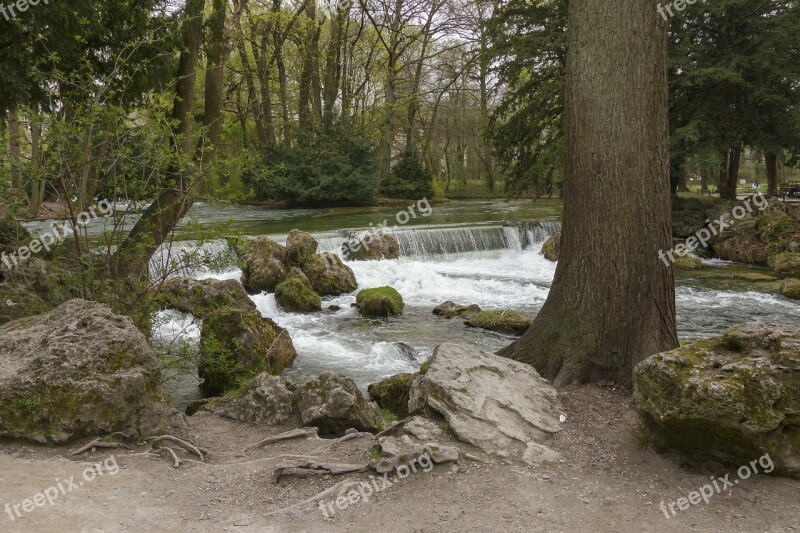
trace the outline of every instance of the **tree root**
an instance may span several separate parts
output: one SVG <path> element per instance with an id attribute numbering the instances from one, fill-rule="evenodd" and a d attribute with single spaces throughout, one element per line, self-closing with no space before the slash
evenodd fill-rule
<path id="1" fill-rule="evenodd" d="M 208 452 L 203 450 L 191 443 L 172 435 L 165 435 L 153 438 L 150 444 L 154 449 L 158 449 L 157 445 L 164 441 L 176 444 L 188 451 L 192 452 L 198 456 L 201 462 L 205 463 L 205 456 Z"/>
<path id="2" fill-rule="evenodd" d="M 175 452 L 171 448 L 167 447 L 163 447 L 158 449 L 158 450 L 162 457 L 166 455 L 165 459 L 172 459 L 173 463 L 173 467 L 177 469 L 181 466 L 182 463 Z"/>
<path id="3" fill-rule="evenodd" d="M 121 446 L 127 449 L 131 448 L 121 443 L 115 443 L 107 442 L 101 439 L 97 439 L 70 453 L 70 456 L 74 456 L 90 450 L 93 452 L 96 448 L 115 449 Z"/>
<path id="4" fill-rule="evenodd" d="M 318 434 L 318 428 L 314 427 L 308 427 L 304 428 L 292 430 L 272 437 L 269 437 L 257 443 L 250 445 L 244 449 L 245 452 L 255 448 L 280 442 L 290 440 L 308 438 L 319 439 Z"/>
<path id="5" fill-rule="evenodd" d="M 293 474 L 302 476 L 320 474 L 340 475 L 349 473 L 364 472 L 369 469 L 369 464 L 358 464 L 336 463 L 318 462 L 315 458 L 304 456 L 280 456 L 284 459 L 275 468 L 273 472 L 273 482 L 277 483 L 283 475 Z"/>

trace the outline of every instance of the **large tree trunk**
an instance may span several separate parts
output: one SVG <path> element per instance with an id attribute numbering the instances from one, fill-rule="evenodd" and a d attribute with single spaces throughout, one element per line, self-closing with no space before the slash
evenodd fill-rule
<path id="1" fill-rule="evenodd" d="M 767 196 L 773 197 L 778 195 L 779 176 L 778 175 L 778 157 L 776 152 L 767 152 L 765 155 L 766 173 L 768 188 Z"/>
<path id="2" fill-rule="evenodd" d="M 162 191 L 159 196 L 147 209 L 126 238 L 120 245 L 111 263 L 113 273 L 117 278 L 140 279 L 148 273 L 150 259 L 191 206 L 191 181 L 184 173 L 179 162 L 175 162 L 169 173 L 174 180 L 173 186 Z M 172 116 L 176 124 L 171 143 L 176 153 L 176 160 L 181 155 L 189 157 L 192 147 L 192 127 L 191 110 L 194 104 L 196 72 L 202 38 L 202 14 L 205 0 L 187 0 L 183 30 L 184 47 L 180 55 Z"/>
<path id="3" fill-rule="evenodd" d="M 557 387 L 605 378 L 630 386 L 635 365 L 650 355 L 677 347 L 673 270 L 659 260 L 659 250 L 671 249 L 667 105 L 667 24 L 658 14 L 656 0 L 621 0 L 614 2 L 571 0 L 569 4 L 569 52 L 565 98 L 566 166 L 564 217 L 560 259 L 549 296 L 532 327 L 517 341 L 500 354 L 531 364 Z"/>
<path id="4" fill-rule="evenodd" d="M 17 109 L 11 109 L 8 115 L 9 133 L 9 150 L 11 170 L 11 180 L 12 194 L 17 198 L 22 187 L 21 160 L 21 140 L 22 136 Z"/>
<path id="5" fill-rule="evenodd" d="M 29 212 L 31 217 L 37 217 L 44 199 L 46 184 L 44 177 L 40 176 L 41 170 L 41 149 L 42 123 L 40 118 L 34 114 L 31 118 L 31 167 L 34 178 L 31 183 L 30 204 L 30 208 Z"/>
<path id="6" fill-rule="evenodd" d="M 199 148 L 204 150 L 211 144 L 211 150 L 203 155 L 204 161 L 213 161 L 220 142 L 224 117 L 223 113 L 224 97 L 224 65 L 226 57 L 226 48 L 225 25 L 227 13 L 227 0 L 212 0 L 213 9 L 208 21 L 209 30 L 206 48 L 207 64 L 204 96 L 205 108 L 204 118 L 205 136 L 201 137 Z"/>
<path id="7" fill-rule="evenodd" d="M 736 147 L 729 150 L 727 154 L 727 161 L 723 162 L 720 172 L 720 198 L 731 200 L 736 200 L 738 176 L 741 153 L 741 147 Z"/>

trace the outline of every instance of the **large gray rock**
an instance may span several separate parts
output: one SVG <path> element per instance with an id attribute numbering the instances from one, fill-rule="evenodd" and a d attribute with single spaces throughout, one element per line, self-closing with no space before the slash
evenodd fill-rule
<path id="1" fill-rule="evenodd" d="M 0 327 L 0 436 L 55 443 L 86 436 L 103 436 L 119 431 L 148 435 L 160 430 L 166 423 L 170 414 L 159 391 L 160 371 L 155 354 L 146 339 L 129 318 L 116 315 L 105 304 L 71 299 L 48 314 L 20 319 Z"/>
<path id="2" fill-rule="evenodd" d="M 199 318 L 205 318 L 217 310 L 226 307 L 232 307 L 245 311 L 255 311 L 256 307 L 243 288 L 242 284 L 235 280 L 218 280 L 214 279 L 198 280 L 183 277 L 170 279 L 163 283 L 158 293 L 158 302 L 161 308 L 169 308 L 194 315 Z"/>
<path id="3" fill-rule="evenodd" d="M 297 399 L 303 424 L 318 427 L 320 434 L 342 436 L 348 429 L 353 428 L 357 430 L 373 432 L 381 428 L 383 421 L 382 413 L 376 404 L 366 399 L 351 378 L 332 372 L 325 372 L 304 384 L 297 392 Z"/>
<path id="4" fill-rule="evenodd" d="M 560 417 L 564 411 L 556 390 L 529 365 L 483 352 L 474 347 L 451 344 L 443 344 L 435 349 L 429 368 L 412 386 L 409 412 L 420 412 L 427 405 L 444 416 L 453 432 L 459 439 L 497 456 L 522 460 L 534 464 L 541 458 L 552 459 L 558 455 L 540 444 L 560 430 Z"/>
<path id="5" fill-rule="evenodd" d="M 561 232 L 558 232 L 550 237 L 542 246 L 541 253 L 548 261 L 557 262 L 560 256 L 561 242 Z"/>
<path id="6" fill-rule="evenodd" d="M 212 399 L 203 408 L 216 415 L 246 423 L 253 424 L 282 425 L 287 424 L 299 425 L 299 415 L 295 406 L 294 397 L 296 386 L 289 378 L 262 373 L 233 393 L 224 397 Z"/>
<path id="7" fill-rule="evenodd" d="M 636 366 L 634 401 L 641 418 L 646 437 L 661 451 L 677 452 L 696 459 L 709 459 L 732 465 L 744 465 L 768 453 L 775 464 L 775 473 L 800 477 L 800 325 L 756 324 L 743 324 L 731 328 L 722 336 L 699 341 L 672 351 L 655 355 Z"/>

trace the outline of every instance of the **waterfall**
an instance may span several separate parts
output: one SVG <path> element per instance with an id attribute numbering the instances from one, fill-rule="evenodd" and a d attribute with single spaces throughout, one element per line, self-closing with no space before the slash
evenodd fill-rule
<path id="1" fill-rule="evenodd" d="M 545 242 L 551 236 L 561 231 L 562 225 L 562 221 L 506 221 L 506 225 L 517 228 L 521 236 L 523 248 L 526 248 L 534 244 Z"/>

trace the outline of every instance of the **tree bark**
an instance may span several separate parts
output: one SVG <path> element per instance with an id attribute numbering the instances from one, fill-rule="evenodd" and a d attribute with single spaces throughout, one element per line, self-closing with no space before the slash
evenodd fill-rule
<path id="1" fill-rule="evenodd" d="M 21 132 L 17 108 L 10 110 L 8 115 L 9 133 L 9 150 L 11 170 L 11 180 L 12 194 L 16 197 L 18 197 L 22 184 L 21 161 Z"/>
<path id="2" fill-rule="evenodd" d="M 564 218 L 560 259 L 549 296 L 532 327 L 517 341 L 499 353 L 530 364 L 557 386 L 607 379 L 630 386 L 635 365 L 652 354 L 677 347 L 673 270 L 659 260 L 659 251 L 671 249 L 667 103 L 667 24 L 658 14 L 656 0 L 621 0 L 614 2 L 571 0 L 569 4 L 569 40 L 565 99 L 566 166 Z"/>
<path id="3" fill-rule="evenodd" d="M 46 181 L 43 176 L 40 176 L 41 168 L 41 149 L 42 123 L 40 118 L 34 114 L 31 118 L 31 163 L 32 173 L 34 177 L 31 184 L 30 205 L 30 216 L 34 218 L 37 217 L 44 199 Z"/>
<path id="4" fill-rule="evenodd" d="M 778 172 L 778 157 L 776 152 L 768 152 L 765 154 L 766 174 L 768 187 L 767 196 L 773 197 L 778 195 L 778 187 L 779 183 Z"/>
<path id="5" fill-rule="evenodd" d="M 183 28 L 184 47 L 180 54 L 172 116 L 176 124 L 170 143 L 175 151 L 176 161 L 169 171 L 170 177 L 174 177 L 174 185 L 164 189 L 143 214 L 134 227 L 118 248 L 111 262 L 112 275 L 124 279 L 140 279 L 147 275 L 151 258 L 191 206 L 191 181 L 182 169 L 179 160 L 181 155 L 188 157 L 192 149 L 192 124 L 191 113 L 194 103 L 196 72 L 202 38 L 204 0 L 187 0 Z"/>
<path id="6" fill-rule="evenodd" d="M 226 56 L 226 48 L 225 25 L 227 13 L 227 0 L 212 0 L 213 10 L 208 21 L 209 31 L 206 49 L 207 64 L 204 97 L 205 108 L 204 119 L 205 134 L 201 139 L 198 152 L 211 146 L 211 151 L 202 154 L 203 161 L 213 161 L 220 142 L 224 119 L 223 111 L 224 99 L 224 64 Z"/>

